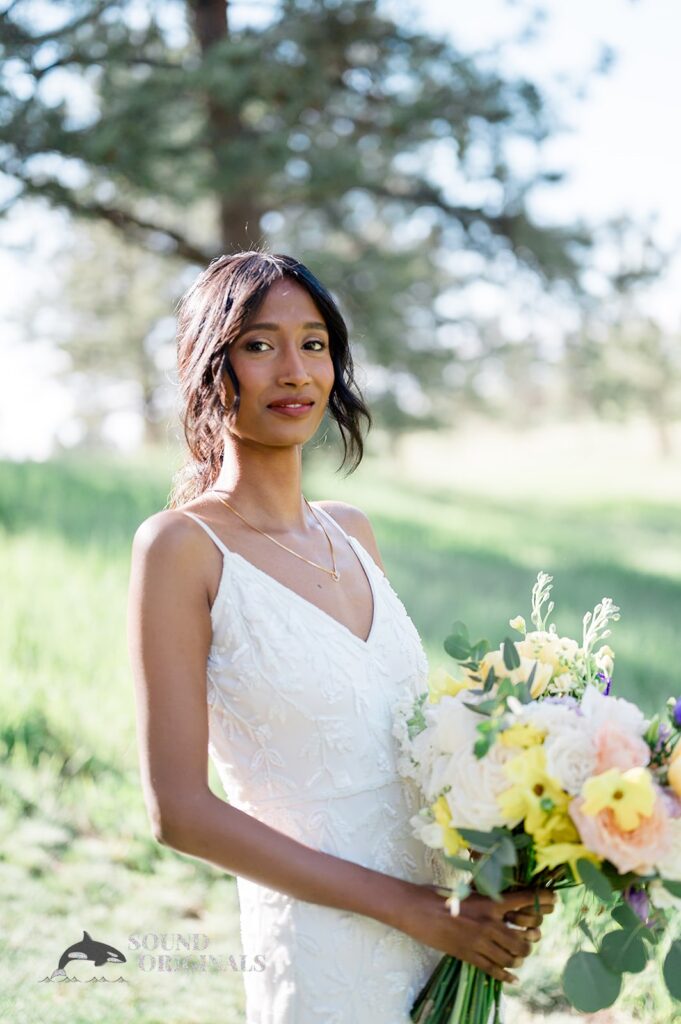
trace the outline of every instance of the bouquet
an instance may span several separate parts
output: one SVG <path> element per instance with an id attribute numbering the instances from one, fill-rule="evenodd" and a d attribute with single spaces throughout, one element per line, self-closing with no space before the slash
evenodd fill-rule
<path id="1" fill-rule="evenodd" d="M 548 619 L 555 605 L 550 599 L 552 577 L 540 572 L 532 591 L 531 632 L 520 615 L 509 622 L 523 639 L 507 639 L 494 651 L 484 639 L 472 644 L 465 624 L 457 622 L 443 645 L 456 664 L 452 674 L 440 668 L 429 681 L 429 691 L 396 709 L 394 733 L 400 744 L 399 773 L 416 783 L 425 805 L 410 821 L 416 835 L 434 851 L 445 869 L 450 913 L 458 914 L 460 901 L 474 890 L 495 899 L 515 889 L 585 887 L 610 929 L 596 938 L 585 919 L 578 924 L 594 948 L 571 955 L 562 976 L 566 997 L 577 1010 L 592 1013 L 616 1001 L 624 972 L 641 972 L 666 929 L 668 909 L 681 903 L 681 699 L 669 699 L 666 712 L 648 720 L 634 703 L 611 695 L 614 651 L 602 641 L 610 635 L 609 623 L 619 619 L 619 608 L 607 597 L 584 617 L 582 642 L 560 635 Z M 411 1019 L 420 1024 L 481 1024 L 499 1020 L 501 983 L 474 966 L 445 955 L 412 1006 Z M 671 995 L 681 1000 L 681 941 L 674 941 L 667 952 L 662 972 Z"/>

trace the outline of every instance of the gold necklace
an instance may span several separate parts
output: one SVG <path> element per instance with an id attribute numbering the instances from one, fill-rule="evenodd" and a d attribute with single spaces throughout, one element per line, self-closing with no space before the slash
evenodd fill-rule
<path id="1" fill-rule="evenodd" d="M 305 503 L 321 527 L 329 545 L 333 564 L 333 569 L 329 569 L 319 564 L 308 559 L 294 551 L 251 523 L 240 513 L 224 499 L 220 497 L 218 490 L 213 488 L 212 492 L 218 496 L 218 500 L 226 506 L 249 526 L 300 559 L 330 575 L 334 581 L 340 581 L 340 574 L 337 570 L 336 565 L 335 553 L 332 541 L 321 520 L 312 508 L 306 498 L 303 496 Z"/>

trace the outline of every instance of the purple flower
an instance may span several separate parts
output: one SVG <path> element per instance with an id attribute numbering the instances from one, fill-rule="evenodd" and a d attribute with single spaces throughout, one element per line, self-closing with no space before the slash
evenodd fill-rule
<path id="1" fill-rule="evenodd" d="M 595 677 L 606 683 L 602 692 L 604 696 L 608 696 L 610 693 L 612 685 L 612 677 L 608 677 L 602 672 L 598 672 Z"/>
<path id="2" fill-rule="evenodd" d="M 677 728 L 681 728 L 681 697 L 677 699 L 672 712 L 672 719 Z"/>
<path id="3" fill-rule="evenodd" d="M 644 890 L 630 887 L 624 891 L 624 897 L 632 909 L 643 922 L 647 925 L 649 920 L 649 902 L 647 894 Z"/>

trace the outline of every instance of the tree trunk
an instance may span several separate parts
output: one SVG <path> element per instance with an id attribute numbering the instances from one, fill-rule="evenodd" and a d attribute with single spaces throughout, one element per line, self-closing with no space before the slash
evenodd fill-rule
<path id="1" fill-rule="evenodd" d="M 263 242 L 260 226 L 260 218 L 263 211 L 252 197 L 238 194 L 232 197 L 218 195 L 220 235 L 223 252 L 232 252 L 261 246 Z M 190 0 L 193 16 L 194 30 L 203 55 L 216 43 L 228 37 L 228 0 Z M 209 97 L 206 102 L 209 128 L 209 144 L 216 166 L 220 166 L 222 153 L 241 132 L 242 128 L 237 115 Z"/>

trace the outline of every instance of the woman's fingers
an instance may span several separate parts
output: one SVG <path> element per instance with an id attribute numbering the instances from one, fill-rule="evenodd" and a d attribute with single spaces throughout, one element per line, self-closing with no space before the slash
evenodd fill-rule
<path id="1" fill-rule="evenodd" d="M 543 921 L 543 915 L 534 912 L 519 910 L 521 911 L 510 911 L 504 914 L 503 920 L 523 928 L 536 930 L 540 928 Z"/>
<path id="2" fill-rule="evenodd" d="M 502 982 L 510 984 L 514 984 L 518 982 L 518 977 L 495 963 L 483 954 L 480 954 L 475 957 L 474 964 L 494 978 Z"/>
<path id="3" fill-rule="evenodd" d="M 519 957 L 523 959 L 531 952 L 532 946 L 530 941 L 526 938 L 524 930 L 510 928 L 504 925 L 499 925 L 489 930 L 489 939 L 506 952 L 510 957 L 515 958 Z"/>

